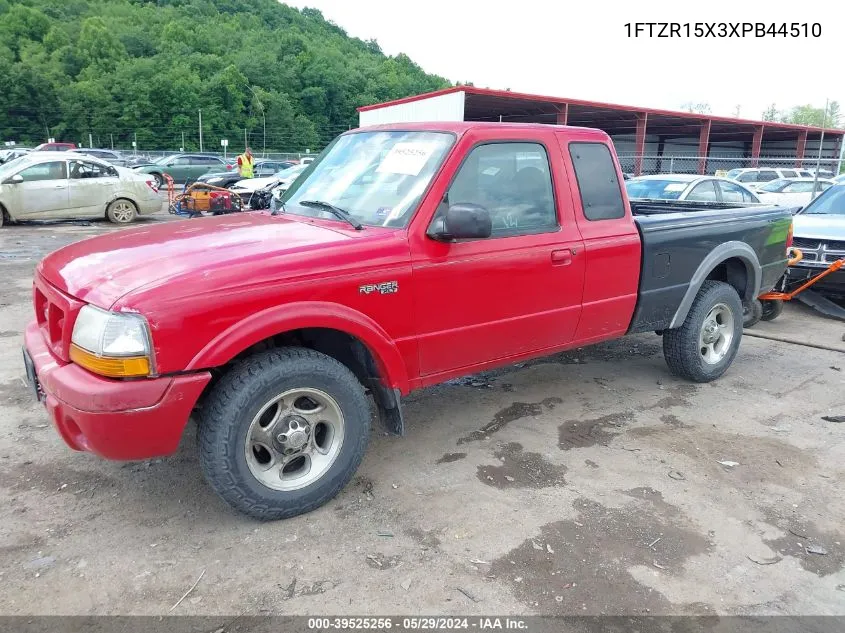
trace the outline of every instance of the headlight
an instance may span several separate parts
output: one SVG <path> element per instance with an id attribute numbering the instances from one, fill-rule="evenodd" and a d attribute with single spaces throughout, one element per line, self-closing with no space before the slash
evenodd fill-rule
<path id="1" fill-rule="evenodd" d="M 109 312 L 86 304 L 79 312 L 74 326 L 71 340 L 70 357 L 72 361 L 97 374 L 112 377 L 123 377 L 146 376 L 153 372 L 152 355 L 148 326 L 146 320 L 138 314 Z"/>

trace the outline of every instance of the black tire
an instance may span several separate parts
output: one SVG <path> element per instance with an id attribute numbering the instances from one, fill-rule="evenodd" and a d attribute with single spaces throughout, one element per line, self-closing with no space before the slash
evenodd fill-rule
<path id="1" fill-rule="evenodd" d="M 155 172 L 149 174 L 154 178 L 155 184 L 157 189 L 161 189 L 164 185 L 164 179 L 162 174 Z"/>
<path id="2" fill-rule="evenodd" d="M 766 321 L 772 321 L 779 317 L 782 313 L 784 308 L 784 304 L 783 300 L 764 300 L 762 303 L 761 320 Z"/>
<path id="3" fill-rule="evenodd" d="M 763 312 L 763 305 L 759 299 L 755 299 L 750 303 L 743 303 L 743 327 L 748 328 L 752 327 L 758 323 L 761 320 Z"/>
<path id="4" fill-rule="evenodd" d="M 238 511 L 260 520 L 274 520 L 288 518 L 314 510 L 329 501 L 346 485 L 361 463 L 369 438 L 371 412 L 363 387 L 351 371 L 335 359 L 310 349 L 291 347 L 262 352 L 238 362 L 213 388 L 204 404 L 198 432 L 200 462 L 205 478 L 218 495 Z M 318 389 L 331 396 L 336 402 L 343 416 L 343 440 L 336 458 L 321 477 L 304 487 L 294 490 L 276 490 L 260 482 L 252 473 L 245 454 L 248 430 L 253 420 L 266 404 L 279 394 L 298 388 Z"/>
<path id="5" fill-rule="evenodd" d="M 743 311 L 742 303 L 736 290 L 726 283 L 708 280 L 703 283 L 692 305 L 685 321 L 681 327 L 665 331 L 663 339 L 664 357 L 671 372 L 681 377 L 697 382 L 709 382 L 721 376 L 733 362 L 740 345 L 742 335 Z M 708 316 L 717 306 L 725 306 L 733 323 L 727 331 L 731 334 L 730 341 L 725 343 L 724 354 L 719 361 L 711 364 L 706 361 L 699 341 Z"/>

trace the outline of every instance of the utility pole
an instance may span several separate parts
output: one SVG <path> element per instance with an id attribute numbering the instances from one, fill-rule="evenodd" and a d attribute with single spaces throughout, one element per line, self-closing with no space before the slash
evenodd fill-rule
<path id="1" fill-rule="evenodd" d="M 266 120 L 264 112 L 262 107 L 263 134 L 262 153 L 262 157 L 266 157 Z"/>
<path id="2" fill-rule="evenodd" d="M 92 135 L 93 134 L 89 132 L 88 136 L 89 138 L 89 142 L 88 147 L 91 148 L 93 147 Z"/>
<path id="3" fill-rule="evenodd" d="M 202 152 L 203 150 L 202 127 L 202 111 L 203 110 L 199 109 L 199 151 Z"/>
<path id="4" fill-rule="evenodd" d="M 819 148 L 814 176 L 814 182 L 811 196 L 811 200 L 815 199 L 817 192 L 820 166 L 822 155 L 824 136 L 824 131 L 826 124 L 826 120 L 829 102 L 829 99 L 826 99 L 825 107 L 822 124 L 822 130 L 819 143 Z"/>
<path id="5" fill-rule="evenodd" d="M 137 155 L 137 133 L 135 132 L 133 133 L 134 137 L 133 143 L 134 155 L 138 156 Z"/>
<path id="6" fill-rule="evenodd" d="M 244 128 L 244 150 L 245 148 L 245 151 L 248 146 L 247 134 L 247 130 L 248 129 Z"/>
<path id="7" fill-rule="evenodd" d="M 181 136 L 182 141 L 181 142 L 180 151 L 184 152 L 185 143 L 184 136 L 184 131 L 182 131 Z"/>
<path id="8" fill-rule="evenodd" d="M 113 133 L 110 133 L 110 144 L 112 151 L 114 148 Z"/>

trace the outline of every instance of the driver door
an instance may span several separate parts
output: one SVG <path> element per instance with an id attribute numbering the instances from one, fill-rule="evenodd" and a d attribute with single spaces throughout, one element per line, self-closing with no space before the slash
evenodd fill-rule
<path id="1" fill-rule="evenodd" d="M 489 362 L 565 345 L 573 339 L 580 318 L 585 264 L 583 243 L 574 220 L 571 197 L 559 147 L 553 135 L 532 141 L 496 138 L 478 139 L 457 171 L 431 221 L 435 221 L 453 203 L 472 203 L 486 208 L 493 218 L 493 233 L 487 238 L 442 243 L 426 236 L 416 238 L 412 246 L 412 255 L 420 369 L 422 377 L 442 374 Z M 494 131 L 479 131 L 476 136 L 493 135 Z"/>
<path id="2" fill-rule="evenodd" d="M 23 182 L 9 184 L 10 195 L 7 201 L 12 214 L 15 219 L 43 219 L 64 217 L 68 216 L 68 206 L 69 198 L 66 160 L 60 160 L 32 165 L 16 174 L 23 178 Z"/>

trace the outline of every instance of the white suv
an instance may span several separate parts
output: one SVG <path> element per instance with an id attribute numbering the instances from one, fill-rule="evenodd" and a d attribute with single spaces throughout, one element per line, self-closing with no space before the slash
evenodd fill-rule
<path id="1" fill-rule="evenodd" d="M 812 178 L 813 174 L 805 169 L 791 168 L 793 169 L 781 168 L 747 168 L 733 169 L 727 172 L 726 177 L 741 183 L 752 190 L 756 190 L 757 186 L 777 179 L 786 178 Z"/>

